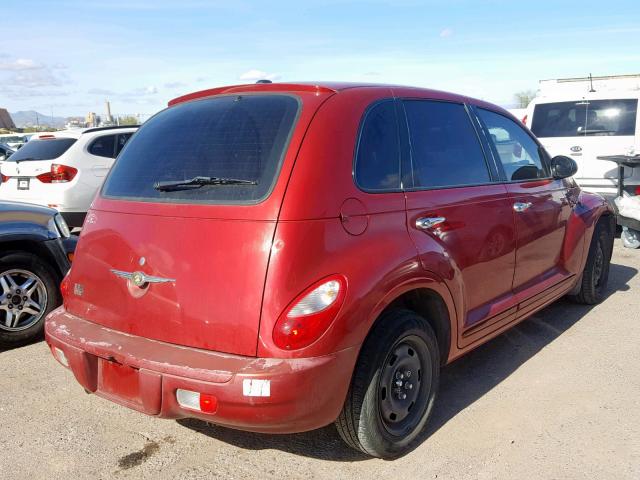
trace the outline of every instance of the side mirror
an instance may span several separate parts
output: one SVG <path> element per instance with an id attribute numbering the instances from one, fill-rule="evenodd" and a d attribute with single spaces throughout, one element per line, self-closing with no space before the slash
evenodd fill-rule
<path id="1" fill-rule="evenodd" d="M 566 156 L 559 155 L 551 158 L 551 172 L 554 179 L 563 179 L 575 175 L 578 169 L 577 163 L 572 159 Z"/>

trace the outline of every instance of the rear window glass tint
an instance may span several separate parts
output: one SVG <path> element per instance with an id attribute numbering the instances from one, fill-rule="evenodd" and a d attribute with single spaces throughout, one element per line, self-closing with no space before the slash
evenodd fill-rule
<path id="1" fill-rule="evenodd" d="M 400 188 L 399 162 L 400 154 L 397 119 L 395 111 L 394 101 L 386 101 L 372 107 L 367 113 L 361 130 L 356 159 L 356 181 L 358 186 L 366 190 L 387 190 Z"/>
<path id="2" fill-rule="evenodd" d="M 491 181 L 489 172 L 479 140 L 464 106 L 460 104 L 434 101 L 412 100 L 404 102 L 411 142 L 414 188 L 430 188 L 479 184 L 489 183 Z"/>
<path id="3" fill-rule="evenodd" d="M 638 103 L 638 99 L 588 100 L 539 104 L 535 106 L 531 128 L 532 132 L 539 137 L 613 136 L 631 136 L 635 134 L 635 129 Z"/>
<path id="4" fill-rule="evenodd" d="M 76 139 L 70 138 L 52 138 L 54 139 L 32 140 L 28 142 L 10 157 L 10 161 L 23 161 L 50 160 L 58 158 L 70 148 L 76 141 Z"/>
<path id="5" fill-rule="evenodd" d="M 102 194 L 108 197 L 159 202 L 195 203 L 257 203 L 268 196 L 276 179 L 298 111 L 298 101 L 293 97 L 285 95 L 238 95 L 218 97 L 180 104 L 162 111 L 143 125 L 123 150 L 105 184 Z M 203 176 L 256 181 L 257 185 L 213 185 L 169 191 L 159 191 L 153 187 L 158 182 L 181 181 Z"/>

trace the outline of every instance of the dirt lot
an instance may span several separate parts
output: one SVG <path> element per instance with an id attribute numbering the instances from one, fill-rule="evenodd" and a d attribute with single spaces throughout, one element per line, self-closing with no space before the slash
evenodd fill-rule
<path id="1" fill-rule="evenodd" d="M 617 242 L 612 267 L 609 299 L 593 309 L 561 301 L 445 369 L 441 393 L 432 423 L 432 436 L 414 452 L 394 462 L 368 459 L 344 447 L 333 427 L 300 435 L 270 436 L 231 431 L 199 422 L 156 420 L 83 393 L 70 373 L 54 362 L 43 342 L 0 353 L 0 479 L 109 478 L 419 478 L 484 479 L 503 478 L 573 478 L 640 479 L 640 268 L 640 252 L 623 249 Z"/>

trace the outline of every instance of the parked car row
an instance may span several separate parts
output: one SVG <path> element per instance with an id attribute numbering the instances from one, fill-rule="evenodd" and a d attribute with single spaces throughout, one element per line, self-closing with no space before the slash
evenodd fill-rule
<path id="1" fill-rule="evenodd" d="M 25 202 L 52 207 L 59 211 L 71 227 L 81 227 L 90 204 L 116 158 L 137 127 L 104 127 L 98 128 L 67 130 L 37 135 L 16 152 L 6 159 L 0 167 L 1 178 L 0 199 Z"/>
<path id="2" fill-rule="evenodd" d="M 192 417 L 243 430 L 278 433 L 306 431 L 334 422 L 347 445 L 373 456 L 391 458 L 404 454 L 424 439 L 437 393 L 440 368 L 566 295 L 580 303 L 595 304 L 605 296 L 615 228 L 615 212 L 601 196 L 583 191 L 573 179 L 578 165 L 568 156 L 550 156 L 540 142 L 508 112 L 492 104 L 462 96 L 418 88 L 343 84 L 256 84 L 209 89 L 177 98 L 140 128 L 120 154 L 88 212 L 71 269 L 62 282 L 63 305 L 47 316 L 46 339 L 56 360 L 71 371 L 86 391 L 161 419 Z M 2 166 L 3 191 L 20 192 L 21 198 L 56 204 L 65 213 L 81 211 L 83 202 L 73 203 L 64 187 L 99 172 L 73 162 L 74 149 L 95 157 L 94 147 L 115 155 L 122 130 L 89 130 L 75 138 L 64 134 L 31 141 Z M 106 147 L 97 141 L 106 134 L 116 137 Z M 56 201 L 45 200 L 55 188 L 62 192 Z M 11 305 L 22 302 L 8 285 Z"/>
<path id="3" fill-rule="evenodd" d="M 10 202 L 0 202 L 0 347 L 9 347 L 30 341 L 42 335 L 45 316 L 62 302 L 58 286 L 68 270 L 78 238 L 70 235 L 69 229 L 61 215 L 52 209 L 40 206 Z"/>

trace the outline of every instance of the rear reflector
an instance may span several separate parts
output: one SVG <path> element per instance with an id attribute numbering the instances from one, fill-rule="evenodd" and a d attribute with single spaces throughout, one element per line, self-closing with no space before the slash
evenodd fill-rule
<path id="1" fill-rule="evenodd" d="M 211 394 L 207 394 L 181 389 L 177 389 L 176 394 L 176 398 L 180 406 L 184 408 L 212 414 L 216 412 L 218 403 L 217 398 Z"/>
<path id="2" fill-rule="evenodd" d="M 69 363 L 63 351 L 57 347 L 52 347 L 52 352 L 57 361 L 64 366 L 64 367 L 69 368 Z"/>

